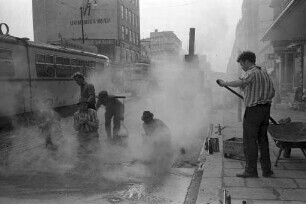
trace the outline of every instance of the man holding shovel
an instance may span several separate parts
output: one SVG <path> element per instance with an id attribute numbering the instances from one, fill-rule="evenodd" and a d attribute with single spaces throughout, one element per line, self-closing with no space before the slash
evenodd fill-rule
<path id="1" fill-rule="evenodd" d="M 259 67 L 255 65 L 256 57 L 253 52 L 245 51 L 238 56 L 237 61 L 245 72 L 245 75 L 237 80 L 226 82 L 220 79 L 216 80 L 221 87 L 240 87 L 244 93 L 244 102 L 246 107 L 243 120 L 243 146 L 246 164 L 244 173 L 243 172 L 235 176 L 244 178 L 253 177 L 258 177 L 257 167 L 258 147 L 261 153 L 260 161 L 263 174 L 263 177 L 270 177 L 273 173 L 271 166 L 267 133 L 269 122 L 271 102 L 275 94 L 275 92 L 272 81 L 267 73 Z"/>

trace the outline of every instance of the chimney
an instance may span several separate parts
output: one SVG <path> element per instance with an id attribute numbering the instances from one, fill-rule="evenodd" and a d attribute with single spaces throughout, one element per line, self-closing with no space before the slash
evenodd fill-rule
<path id="1" fill-rule="evenodd" d="M 195 28 L 190 28 L 189 44 L 189 55 L 192 56 L 194 55 L 195 39 Z"/>
<path id="2" fill-rule="evenodd" d="M 155 32 L 158 32 L 158 29 L 155 29 Z"/>

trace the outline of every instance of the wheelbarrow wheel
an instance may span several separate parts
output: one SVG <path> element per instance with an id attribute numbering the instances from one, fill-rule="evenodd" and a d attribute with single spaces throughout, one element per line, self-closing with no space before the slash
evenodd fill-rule
<path id="1" fill-rule="evenodd" d="M 283 153 L 283 157 L 286 158 L 290 158 L 291 154 L 291 148 L 285 148 Z"/>
<path id="2" fill-rule="evenodd" d="M 224 154 L 224 158 L 230 158 L 231 156 L 231 154 L 225 153 Z"/>

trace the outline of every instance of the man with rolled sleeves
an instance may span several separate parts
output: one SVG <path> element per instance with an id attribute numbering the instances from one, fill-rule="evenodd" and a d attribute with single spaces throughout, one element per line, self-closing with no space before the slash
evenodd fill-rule
<path id="1" fill-rule="evenodd" d="M 87 83 L 85 80 L 85 79 L 84 75 L 79 72 L 75 72 L 72 77 L 75 81 L 80 87 L 81 88 L 80 93 L 80 97 L 86 99 L 88 103 L 88 108 L 96 110 L 95 103 L 96 103 L 95 96 L 95 90 L 93 84 Z"/>
<path id="2" fill-rule="evenodd" d="M 253 177 L 258 177 L 257 167 L 258 147 L 260 150 L 260 161 L 263 174 L 261 175 L 264 177 L 269 177 L 274 173 L 271 169 L 271 163 L 267 133 L 269 122 L 271 102 L 275 94 L 273 83 L 266 71 L 264 71 L 259 67 L 255 65 L 256 57 L 254 53 L 249 51 L 245 51 L 238 56 L 237 61 L 245 72 L 245 75 L 237 80 L 226 82 L 220 79 L 218 79 L 219 86 L 240 87 L 244 93 L 245 111 L 243 121 L 243 146 L 246 164 L 244 172 L 236 175 L 238 177 L 246 178 Z"/>

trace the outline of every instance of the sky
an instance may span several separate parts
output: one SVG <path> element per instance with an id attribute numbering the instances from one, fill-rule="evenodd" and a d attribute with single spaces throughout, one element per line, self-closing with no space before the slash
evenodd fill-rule
<path id="1" fill-rule="evenodd" d="M 140 0 L 140 20 L 141 38 L 149 37 L 150 33 L 157 29 L 160 31 L 173 31 L 183 43 L 183 50 L 188 51 L 189 29 L 194 27 L 196 30 L 195 53 L 199 55 L 206 54 L 208 61 L 212 64 L 212 69 L 216 71 L 225 72 L 226 68 L 233 44 L 235 36 L 235 31 L 237 23 L 241 16 L 241 10 L 242 0 Z M 32 9 L 31 0 L 0 0 L 0 23 L 7 23 L 10 28 L 10 34 L 19 37 L 28 37 L 33 41 L 33 30 Z"/>

